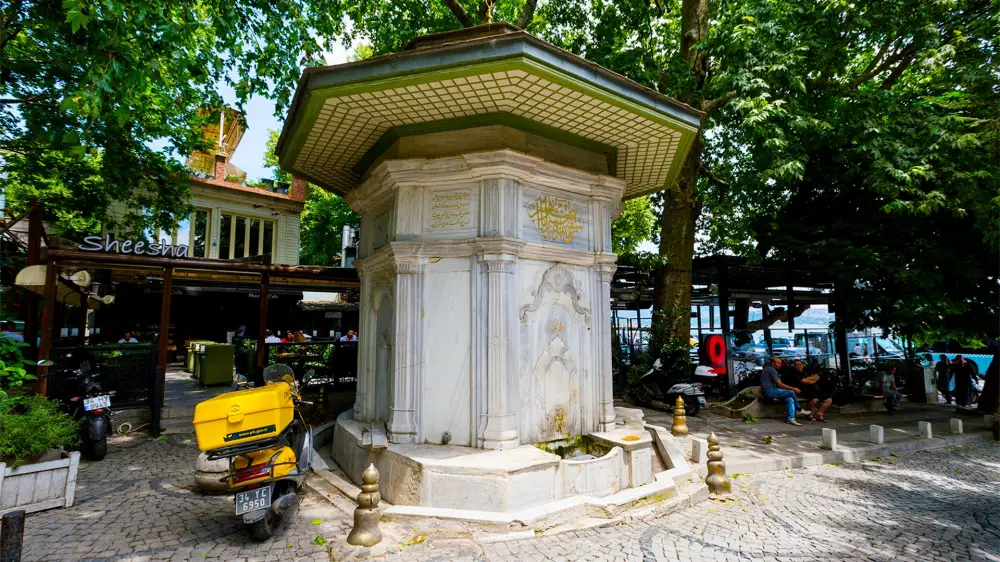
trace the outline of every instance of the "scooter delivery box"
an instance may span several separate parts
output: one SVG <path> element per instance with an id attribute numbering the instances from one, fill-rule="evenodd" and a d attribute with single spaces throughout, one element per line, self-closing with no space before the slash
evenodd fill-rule
<path id="1" fill-rule="evenodd" d="M 204 451 L 236 445 L 277 436 L 293 420 L 294 412 L 291 390 L 289 384 L 282 382 L 257 388 L 226 393 L 202 402 L 196 406 L 193 421 L 199 448 Z"/>

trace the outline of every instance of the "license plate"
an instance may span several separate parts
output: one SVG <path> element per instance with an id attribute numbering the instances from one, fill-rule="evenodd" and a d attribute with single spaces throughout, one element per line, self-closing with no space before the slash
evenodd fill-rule
<path id="1" fill-rule="evenodd" d="M 245 513 L 255 511 L 269 507 L 271 503 L 272 486 L 266 486 L 258 488 L 238 493 L 235 498 L 236 508 L 236 515 L 241 515 Z"/>
<path id="2" fill-rule="evenodd" d="M 84 411 L 90 411 L 109 408 L 110 406 L 110 395 L 102 395 L 84 399 Z"/>
<path id="3" fill-rule="evenodd" d="M 703 397 L 699 396 L 698 399 L 699 403 L 703 406 L 707 406 L 707 400 Z"/>

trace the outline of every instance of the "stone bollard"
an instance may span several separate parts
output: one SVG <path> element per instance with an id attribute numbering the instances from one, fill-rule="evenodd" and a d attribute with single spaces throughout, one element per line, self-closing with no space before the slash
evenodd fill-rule
<path id="1" fill-rule="evenodd" d="M 679 395 L 678 396 L 675 403 L 673 422 L 671 429 L 672 436 L 684 436 L 688 435 L 688 429 L 686 421 L 686 416 L 683 397 Z"/>
<path id="2" fill-rule="evenodd" d="M 958 434 L 964 434 L 963 427 L 963 420 L 955 418 L 950 418 L 950 427 L 951 433 Z"/>
<path id="3" fill-rule="evenodd" d="M 696 464 L 706 463 L 708 459 L 707 452 L 708 454 L 708 443 L 705 439 L 693 438 L 691 439 L 692 445 L 692 461 Z"/>
<path id="4" fill-rule="evenodd" d="M 705 481 L 710 493 L 717 496 L 722 495 L 726 495 L 731 493 L 731 482 L 725 471 L 725 465 L 721 451 L 720 441 L 713 431 L 708 437 L 708 445 L 709 451 L 707 455 L 708 460 L 707 465 L 708 474 Z"/>
<path id="5" fill-rule="evenodd" d="M 347 542 L 352 545 L 370 547 L 379 543 L 382 539 L 382 535 L 378 525 L 380 518 L 378 507 L 380 500 L 380 494 L 378 490 L 379 471 L 371 464 L 362 474 L 362 489 L 357 498 L 358 505 L 354 513 L 354 525 L 347 538 Z"/>
<path id="6" fill-rule="evenodd" d="M 826 428 L 822 428 L 822 447 L 831 451 L 837 449 L 837 442 L 836 429 Z"/>
<path id="7" fill-rule="evenodd" d="M 870 425 L 869 442 L 871 443 L 880 445 L 884 444 L 884 427 L 877 425 Z"/>
<path id="8" fill-rule="evenodd" d="M 921 438 L 926 439 L 932 439 L 932 430 L 931 423 L 926 421 L 919 421 L 918 424 L 918 431 Z"/>

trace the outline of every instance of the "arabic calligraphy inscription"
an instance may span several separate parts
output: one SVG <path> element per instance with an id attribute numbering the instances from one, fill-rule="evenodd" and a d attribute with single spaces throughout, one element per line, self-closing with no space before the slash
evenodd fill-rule
<path id="1" fill-rule="evenodd" d="M 445 191 L 443 192 L 434 192 L 431 201 L 431 228 L 437 230 L 465 229 L 472 226 L 472 194 L 468 191 Z"/>
<path id="2" fill-rule="evenodd" d="M 573 206 L 572 201 L 544 194 L 528 207 L 528 217 L 536 226 L 543 239 L 567 243 L 571 243 L 575 237 L 583 228 L 583 224 L 578 216 L 578 212 Z"/>

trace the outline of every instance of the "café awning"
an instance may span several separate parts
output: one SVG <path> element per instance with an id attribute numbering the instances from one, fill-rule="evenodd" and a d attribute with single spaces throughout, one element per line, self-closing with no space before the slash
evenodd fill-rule
<path id="1" fill-rule="evenodd" d="M 89 292 L 87 288 L 89 287 L 91 278 L 87 270 L 81 270 L 71 274 L 60 273 L 56 289 L 56 301 L 79 307 L 85 302 L 88 309 L 99 310 L 103 304 L 110 304 L 115 300 L 113 296 L 100 297 Z M 40 295 L 44 295 L 47 265 L 32 265 L 24 268 L 16 275 L 15 284 Z"/>

